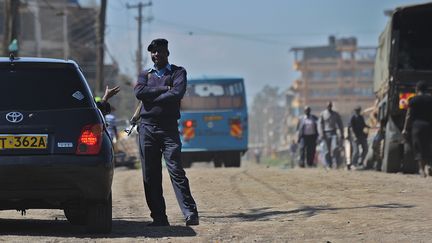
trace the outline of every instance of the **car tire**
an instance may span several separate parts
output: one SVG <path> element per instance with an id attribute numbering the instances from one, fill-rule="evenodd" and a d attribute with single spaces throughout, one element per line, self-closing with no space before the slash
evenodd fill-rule
<path id="1" fill-rule="evenodd" d="M 87 221 L 87 211 L 86 209 L 72 208 L 66 208 L 65 210 L 64 208 L 64 213 L 67 220 L 73 225 L 86 225 Z"/>
<path id="2" fill-rule="evenodd" d="M 110 233 L 112 229 L 112 195 L 110 194 L 108 199 L 104 202 L 89 203 L 87 207 L 87 232 L 92 233 Z"/>

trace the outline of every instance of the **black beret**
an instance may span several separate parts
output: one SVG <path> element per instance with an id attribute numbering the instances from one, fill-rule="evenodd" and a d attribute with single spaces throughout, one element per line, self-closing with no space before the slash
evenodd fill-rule
<path id="1" fill-rule="evenodd" d="M 149 45 L 147 49 L 150 53 L 151 52 L 156 48 L 160 47 L 164 47 L 164 48 L 168 49 L 168 41 L 166 39 L 162 39 L 161 38 L 157 39 L 154 39 Z"/>

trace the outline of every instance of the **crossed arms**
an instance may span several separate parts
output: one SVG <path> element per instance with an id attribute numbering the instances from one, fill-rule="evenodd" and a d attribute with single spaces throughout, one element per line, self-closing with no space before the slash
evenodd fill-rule
<path id="1" fill-rule="evenodd" d="M 172 84 L 165 86 L 148 86 L 148 80 L 151 73 L 144 72 L 139 75 L 137 83 L 134 89 L 135 94 L 137 99 L 141 100 L 145 102 L 154 103 L 162 103 L 174 101 L 180 101 L 183 97 L 186 90 L 186 72 L 183 68 L 175 72 L 174 72 L 172 77 L 173 81 Z"/>

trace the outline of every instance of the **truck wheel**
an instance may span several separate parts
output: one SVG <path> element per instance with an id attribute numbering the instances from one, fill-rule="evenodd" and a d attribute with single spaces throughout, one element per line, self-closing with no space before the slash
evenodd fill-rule
<path id="1" fill-rule="evenodd" d="M 399 172 L 401 168 L 401 163 L 402 153 L 400 144 L 398 140 L 398 129 L 390 117 L 386 126 L 384 144 L 383 156 L 382 165 L 382 172 L 393 173 Z"/>
<path id="2" fill-rule="evenodd" d="M 86 209 L 79 209 L 75 208 L 71 209 L 72 208 L 65 208 L 64 211 L 65 216 L 69 222 L 73 225 L 85 225 L 87 222 L 87 213 Z"/>
<path id="3" fill-rule="evenodd" d="M 404 146 L 404 153 L 402 165 L 402 172 L 405 173 L 415 174 L 418 173 L 419 167 L 418 169 L 418 164 L 414 159 L 414 155 L 410 145 L 405 143 Z"/>
<path id="4" fill-rule="evenodd" d="M 88 204 L 87 211 L 87 231 L 90 233 L 110 233 L 112 229 L 112 195 L 110 194 L 108 199 L 103 202 L 96 202 Z"/>
<path id="5" fill-rule="evenodd" d="M 225 165 L 225 167 L 240 167 L 241 160 L 241 156 L 240 152 L 232 152 L 234 153 L 230 153 L 227 157 L 224 163 Z"/>

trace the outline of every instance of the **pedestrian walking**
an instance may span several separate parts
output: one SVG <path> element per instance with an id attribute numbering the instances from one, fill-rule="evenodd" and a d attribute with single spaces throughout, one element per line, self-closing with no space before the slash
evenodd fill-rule
<path id="1" fill-rule="evenodd" d="M 423 81 L 419 81 L 416 86 L 416 95 L 409 100 L 408 108 L 402 133 L 406 139 L 407 142 L 411 141 L 411 143 L 415 161 L 419 164 L 419 169 L 420 175 L 424 177 L 428 176 L 432 176 L 431 163 L 431 154 L 430 149 L 432 134 L 432 113 L 429 111 L 432 106 L 432 96 L 426 93 L 427 91 L 427 84 Z"/>
<path id="2" fill-rule="evenodd" d="M 361 108 L 362 107 L 358 106 L 354 109 L 354 113 L 351 117 L 349 122 L 348 127 L 351 137 L 350 136 L 353 151 L 351 164 L 359 168 L 362 168 L 364 164 L 364 160 L 368 151 L 367 137 L 367 133 L 365 132 L 365 128 L 370 128 L 365 122 L 364 118 L 361 114 Z M 350 169 L 350 165 L 348 165 L 348 169 Z M 360 148 L 361 150 L 361 156 L 360 153 Z"/>
<path id="3" fill-rule="evenodd" d="M 300 118 L 297 128 L 298 136 L 298 140 L 300 156 L 299 166 L 304 168 L 306 164 L 309 168 L 314 166 L 314 161 L 316 150 L 316 143 L 318 136 L 318 125 L 317 127 L 318 118 L 314 115 L 311 114 L 311 107 L 306 106 L 304 110 L 304 116 Z"/>
<path id="4" fill-rule="evenodd" d="M 293 139 L 290 144 L 289 146 L 289 150 L 290 160 L 291 168 L 294 168 L 297 161 L 298 145 L 298 141 L 297 143 L 295 139 Z"/>
<path id="5" fill-rule="evenodd" d="M 163 195 L 162 182 L 162 167 L 161 160 L 163 155 L 170 178 L 173 186 L 178 203 L 185 218 L 186 225 L 199 225 L 199 220 L 198 213 L 196 204 L 191 194 L 189 182 L 181 163 L 181 143 L 179 134 L 177 121 L 180 117 L 180 102 L 184 95 L 187 83 L 186 70 L 182 67 L 171 64 L 168 61 L 169 52 L 168 47 L 168 41 L 164 39 L 155 39 L 150 44 L 147 49 L 151 54 L 151 58 L 154 64 L 152 68 L 144 71 L 139 75 L 137 83 L 134 90 L 136 96 L 142 103 L 140 114 L 140 123 L 138 126 L 140 150 L 143 178 L 144 188 L 147 204 L 150 210 L 153 221 L 149 226 L 169 226 L 169 222 L 166 214 L 166 207 Z"/>
<path id="6" fill-rule="evenodd" d="M 254 153 L 255 161 L 257 164 L 260 164 L 261 158 L 261 153 L 262 155 L 261 150 L 261 148 L 257 147 L 254 149 Z"/>
<path id="7" fill-rule="evenodd" d="M 341 118 L 338 112 L 333 110 L 333 102 L 329 101 L 325 110 L 321 112 L 319 119 L 319 125 L 322 139 L 324 143 L 324 148 L 325 162 L 327 167 L 332 168 L 333 164 L 334 159 L 337 167 L 341 165 L 342 161 L 341 154 L 342 143 L 344 138 L 343 126 Z"/>

